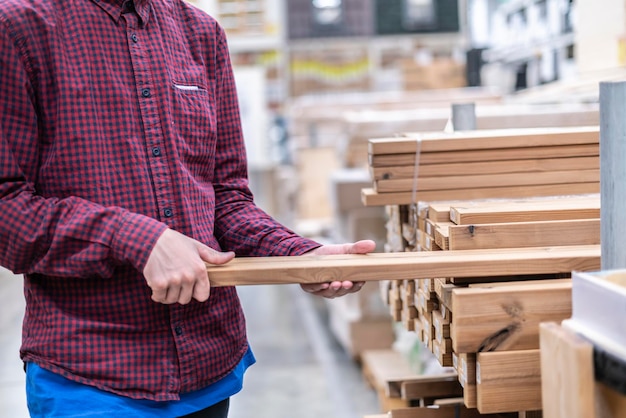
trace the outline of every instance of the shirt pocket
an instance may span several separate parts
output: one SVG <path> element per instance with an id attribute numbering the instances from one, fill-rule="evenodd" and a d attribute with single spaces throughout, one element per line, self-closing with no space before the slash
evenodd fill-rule
<path id="1" fill-rule="evenodd" d="M 200 165 L 205 169 L 214 160 L 216 132 L 216 113 L 212 90 L 206 83 L 192 79 L 174 79 L 171 86 L 172 94 L 172 126 L 181 158 L 191 168 Z"/>

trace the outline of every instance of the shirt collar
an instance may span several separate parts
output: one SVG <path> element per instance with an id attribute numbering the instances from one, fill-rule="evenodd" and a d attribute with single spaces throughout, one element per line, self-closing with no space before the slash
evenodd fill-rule
<path id="1" fill-rule="evenodd" d="M 147 24 L 150 15 L 151 5 L 151 0 L 91 0 L 106 12 L 117 22 L 118 22 L 122 14 L 134 8 L 138 15 L 139 16 L 140 24 L 144 25 Z"/>

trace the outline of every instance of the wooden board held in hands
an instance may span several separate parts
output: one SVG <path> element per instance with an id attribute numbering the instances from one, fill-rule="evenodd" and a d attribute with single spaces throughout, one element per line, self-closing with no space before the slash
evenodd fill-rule
<path id="1" fill-rule="evenodd" d="M 399 253 L 374 253 L 362 255 L 321 255 L 237 258 L 224 265 L 207 265 L 207 270 L 212 286 L 228 286 L 262 284 L 321 283 L 337 280 L 360 281 L 398 280 L 438 277 L 479 277 L 530 274 L 563 273 L 574 271 L 591 271 L 600 269 L 600 245 L 586 245 L 582 246 L 470 250 Z"/>

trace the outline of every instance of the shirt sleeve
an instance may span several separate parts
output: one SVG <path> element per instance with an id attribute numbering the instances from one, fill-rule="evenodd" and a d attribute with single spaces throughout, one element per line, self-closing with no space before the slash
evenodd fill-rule
<path id="1" fill-rule="evenodd" d="M 0 146 L 0 264 L 16 273 L 33 273 L 63 277 L 110 277 L 117 265 L 128 263 L 142 271 L 152 247 L 167 226 L 155 220 L 117 207 L 104 207 L 74 196 L 61 198 L 40 196 L 36 181 L 39 168 L 41 139 L 39 133 L 42 128 L 40 118 L 36 110 L 38 106 L 43 106 L 28 76 L 28 61 L 25 54 L 20 53 L 18 44 L 12 41 L 0 21 L 3 32 L 0 37 Z"/>
<path id="2" fill-rule="evenodd" d="M 248 185 L 246 151 L 241 125 L 237 93 L 225 35 L 220 29 L 218 33 L 217 51 L 216 100 L 218 123 L 214 188 L 216 199 L 216 215 L 215 234 L 223 249 L 234 251 L 237 255 L 248 256 L 299 255 L 321 245 L 317 242 L 301 237 L 275 220 L 254 204 L 253 197 Z"/>

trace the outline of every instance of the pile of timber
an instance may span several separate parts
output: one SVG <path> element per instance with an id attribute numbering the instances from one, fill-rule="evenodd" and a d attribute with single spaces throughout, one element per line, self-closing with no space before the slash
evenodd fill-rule
<path id="1" fill-rule="evenodd" d="M 409 330 L 415 332 L 443 366 L 453 366 L 463 389 L 463 402 L 466 408 L 475 408 L 481 413 L 531 412 L 542 410 L 540 352 L 539 347 L 539 324 L 543 322 L 559 322 L 571 316 L 571 276 L 555 266 L 554 270 L 546 269 L 540 274 L 515 274 L 513 265 L 510 274 L 495 276 L 486 272 L 483 278 L 469 267 L 464 275 L 387 281 L 383 287 L 391 314 Z M 600 194 L 518 199 L 479 200 L 430 203 L 423 202 L 414 206 L 388 206 L 390 251 L 416 251 L 443 254 L 482 249 L 497 252 L 515 248 L 532 250 L 536 247 L 548 245 L 563 249 L 581 245 L 599 246 L 600 240 Z"/>
<path id="2" fill-rule="evenodd" d="M 385 294 L 392 313 L 420 338 L 443 365 L 455 367 L 455 377 L 463 388 L 462 404 L 454 390 L 432 396 L 424 388 L 431 388 L 436 382 L 408 382 L 407 375 L 393 381 L 395 389 L 383 389 L 379 378 L 373 379 L 389 399 L 401 399 L 402 403 L 390 413 L 392 417 L 439 418 L 485 414 L 518 414 L 526 417 L 542 407 L 539 358 L 538 327 L 540 322 L 556 322 L 571 316 L 571 283 L 567 277 L 573 271 L 594 271 L 600 268 L 599 232 L 593 226 L 599 217 L 599 195 L 523 200 L 474 201 L 418 205 L 418 209 L 404 208 L 389 212 L 408 216 L 399 220 L 392 230 L 402 232 L 400 244 L 413 241 L 416 252 L 401 251 L 386 253 L 288 257 L 237 258 L 224 265 L 206 267 L 212 286 L 230 286 L 260 284 L 319 283 L 337 279 L 375 281 L 388 284 Z M 456 226 L 465 229 L 471 241 L 473 230 L 479 239 L 481 249 L 455 249 L 460 242 L 450 232 Z M 545 232 L 554 246 L 542 247 L 524 247 Z M 380 375 L 372 365 L 367 352 L 362 355 L 363 366 L 374 376 Z M 578 221 L 592 222 L 572 235 L 567 233 Z M 525 227 L 514 229 L 497 227 L 516 220 Z M 501 239 L 519 239 L 503 244 Z M 562 222 L 561 229 L 553 229 L 558 222 Z"/>
<path id="3" fill-rule="evenodd" d="M 395 135 L 398 132 L 422 132 L 443 131 L 451 122 L 451 105 L 444 107 L 426 103 L 426 107 L 394 110 L 357 107 L 346 113 L 335 113 L 341 120 L 345 127 L 345 142 L 342 146 L 345 161 L 352 166 L 367 167 L 368 155 L 368 141 L 372 138 L 381 138 Z M 484 130 L 532 128 L 595 126 L 599 124 L 599 103 L 571 103 L 556 106 L 552 104 L 516 105 L 501 103 L 478 103 L 475 109 L 475 129 Z"/>
<path id="4" fill-rule="evenodd" d="M 599 126 L 581 127 L 509 129 L 407 134 L 393 138 L 369 139 L 369 167 L 374 187 L 361 190 L 364 206 L 405 205 L 420 201 L 424 202 L 565 195 L 599 193 Z"/>

